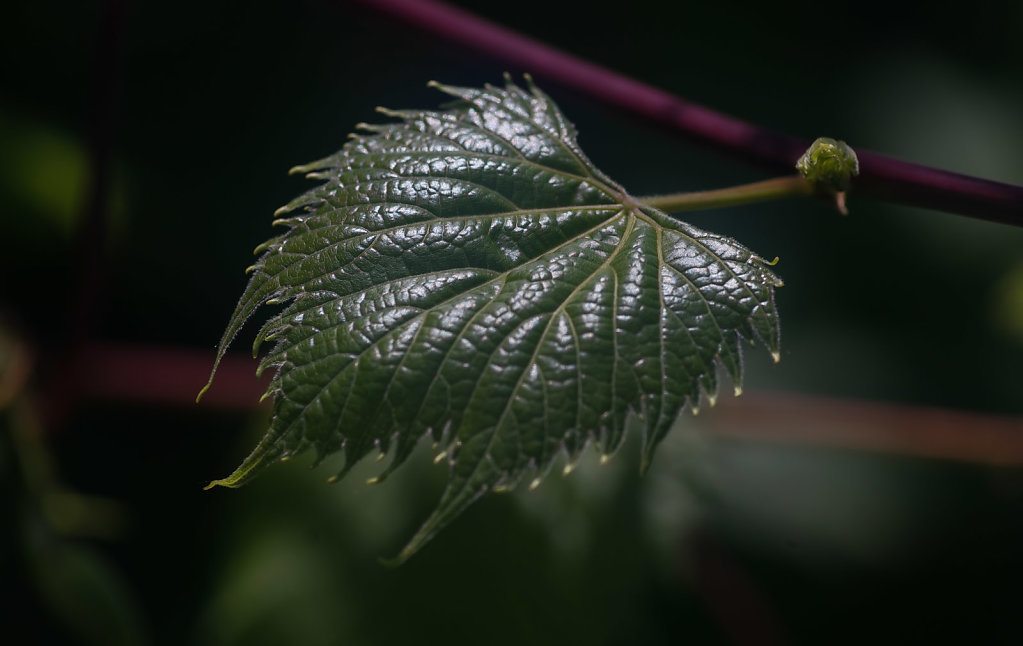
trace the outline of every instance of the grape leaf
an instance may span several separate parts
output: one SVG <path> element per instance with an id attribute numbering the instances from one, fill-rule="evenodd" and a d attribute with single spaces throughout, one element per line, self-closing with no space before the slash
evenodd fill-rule
<path id="1" fill-rule="evenodd" d="M 534 487 L 563 454 L 566 474 L 590 441 L 607 457 L 621 444 L 629 421 L 635 417 L 643 426 L 643 466 L 684 408 L 716 395 L 717 366 L 723 366 L 740 392 L 742 339 L 761 339 L 778 360 L 779 329 L 772 288 L 781 284 L 764 260 L 729 238 L 702 231 L 639 202 L 591 164 L 577 145 L 575 130 L 552 101 L 527 79 L 529 85 L 474 89 L 433 85 L 457 100 L 440 111 L 380 111 L 398 121 L 383 125 L 364 125 L 337 154 L 293 170 L 325 182 L 277 211 L 288 231 L 256 248 L 260 257 L 220 343 L 217 362 L 246 321 L 262 304 L 288 303 L 256 336 L 254 354 L 264 340 L 276 342 L 258 368 L 277 370 L 266 393 L 274 399 L 272 421 L 265 437 L 234 473 L 212 485 L 239 486 L 272 463 L 314 448 L 317 461 L 342 450 L 346 461 L 338 479 L 370 451 L 391 455 L 390 463 L 375 480 L 383 480 L 408 457 L 423 435 L 431 435 L 449 466 L 449 479 L 438 506 L 399 555 L 403 561 L 487 490 L 507 490 L 527 476 Z"/>

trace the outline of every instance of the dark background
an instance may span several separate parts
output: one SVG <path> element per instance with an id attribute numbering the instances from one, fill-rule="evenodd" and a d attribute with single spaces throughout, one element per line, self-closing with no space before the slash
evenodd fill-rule
<path id="1" fill-rule="evenodd" d="M 716 433 L 715 411 L 683 420 L 644 479 L 633 442 L 607 467 L 588 462 L 570 479 L 553 478 L 536 492 L 487 497 L 397 571 L 381 567 L 375 557 L 393 555 L 430 509 L 443 484 L 444 472 L 423 454 L 381 488 L 363 485 L 372 464 L 333 487 L 322 484 L 332 467 L 279 466 L 243 490 L 202 492 L 203 484 L 230 471 L 265 429 L 267 410 L 88 394 L 108 366 L 82 359 L 93 342 L 209 356 L 243 287 L 251 249 L 271 234 L 271 213 L 308 185 L 287 169 L 336 151 L 356 122 L 379 119 L 372 107 L 433 107 L 442 97 L 425 82 L 477 85 L 524 71 L 341 1 L 37 2 L 4 8 L 0 30 L 0 363 L 10 385 L 18 357 L 32 356 L 23 386 L 0 396 L 0 632 L 4 643 L 165 644 L 807 644 L 912 643 L 937 638 L 1008 644 L 1023 640 L 1023 461 L 1018 442 L 1006 444 L 1001 465 L 953 452 L 930 458 L 927 415 L 918 414 L 919 442 L 898 451 L 756 437 L 757 419 L 741 437 Z M 934 3 L 670 3 L 639 0 L 608 5 L 526 0 L 514 3 L 457 3 L 503 24 L 693 101 L 801 137 L 831 136 L 911 161 L 1019 184 L 1023 178 L 1023 4 L 985 1 L 941 9 Z M 898 405 L 912 425 L 918 410 L 958 409 L 957 436 L 967 446 L 992 415 L 1020 419 L 1023 403 L 1023 230 L 946 214 L 861 200 L 852 195 L 847 219 L 815 203 L 783 202 L 691 215 L 690 222 L 736 238 L 766 257 L 780 256 L 783 361 L 775 367 L 759 349 L 746 353 L 747 392 L 768 402 L 804 395 Z M 596 165 L 637 195 L 719 187 L 766 178 L 765 173 L 569 91 L 534 74 L 579 128 L 581 145 Z M 763 426 L 791 425 L 813 438 L 818 417 L 795 415 Z M 101 159 L 110 159 L 105 194 L 89 192 Z M 853 416 L 865 437 L 878 430 Z M 197 393 L 203 377 L 181 387 Z M 103 18 L 120 5 L 122 20 Z M 242 357 L 252 333 L 237 342 Z"/>

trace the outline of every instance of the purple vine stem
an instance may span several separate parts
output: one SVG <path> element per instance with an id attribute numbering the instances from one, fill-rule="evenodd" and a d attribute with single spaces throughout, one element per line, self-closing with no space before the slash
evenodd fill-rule
<path id="1" fill-rule="evenodd" d="M 796 159 L 807 149 L 810 141 L 772 131 L 687 101 L 671 94 L 567 53 L 462 10 L 434 0 L 348 0 L 387 14 L 449 40 L 482 52 L 537 76 L 544 77 L 617 107 L 634 113 L 733 155 L 775 170 L 792 170 Z M 978 178 L 910 163 L 872 152 L 857 150 L 861 170 L 853 189 L 855 194 L 1019 226 L 1023 226 L 1023 187 Z"/>

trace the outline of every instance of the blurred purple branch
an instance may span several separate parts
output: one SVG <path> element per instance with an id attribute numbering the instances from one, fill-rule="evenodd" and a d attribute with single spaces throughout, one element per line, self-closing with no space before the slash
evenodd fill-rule
<path id="1" fill-rule="evenodd" d="M 675 130 L 730 154 L 775 170 L 791 171 L 796 160 L 811 142 L 772 131 L 684 100 L 671 94 L 567 53 L 462 10 L 434 0 L 348 0 L 385 13 L 434 34 L 487 54 L 523 70 L 548 79 Z M 1023 187 L 986 180 L 905 162 L 872 152 L 857 150 L 862 171 L 853 188 L 856 194 L 914 206 L 929 208 L 1023 227 Z"/>
<path id="2" fill-rule="evenodd" d="M 110 198 L 112 152 L 116 126 L 117 101 L 121 83 L 127 13 L 127 0 L 107 0 L 101 5 L 95 43 L 95 52 L 88 122 L 89 180 L 76 235 L 72 280 L 77 282 L 74 303 L 68 319 L 68 342 L 73 350 L 86 340 L 92 329 L 97 305 L 100 301 L 106 259 Z"/>
<path id="3" fill-rule="evenodd" d="M 821 446 L 1013 468 L 1023 466 L 1023 419 L 941 409 L 776 392 L 763 392 L 723 399 L 703 423 L 713 436 L 747 440 Z M 91 341 L 79 356 L 80 364 L 67 371 L 78 378 L 74 386 L 83 400 L 180 407 L 194 410 L 194 397 L 209 376 L 210 358 L 208 351 Z M 241 412 L 256 410 L 266 386 L 253 377 L 256 362 L 249 356 L 227 355 L 219 367 L 216 381 L 203 398 L 203 405 Z"/>
<path id="4" fill-rule="evenodd" d="M 74 286 L 68 309 L 64 314 L 65 331 L 59 342 L 48 353 L 52 359 L 48 372 L 44 377 L 47 406 L 43 427 L 49 429 L 60 426 L 67 412 L 74 407 L 78 393 L 74 390 L 75 375 L 66 367 L 78 365 L 77 357 L 88 342 L 94 327 L 98 306 L 102 302 L 104 278 L 106 274 L 113 148 L 117 121 L 117 107 L 122 77 L 129 0 L 105 0 L 99 8 L 98 23 L 96 27 L 87 130 L 89 174 L 76 229 L 69 283 Z"/>
<path id="5" fill-rule="evenodd" d="M 709 419 L 715 435 L 751 440 L 763 440 L 800 445 L 817 445 L 852 450 L 1018 468 L 1023 465 L 1023 419 L 948 409 L 779 392 L 760 392 L 745 395 L 738 400 L 723 402 Z"/>
<path id="6" fill-rule="evenodd" d="M 106 401 L 127 402 L 194 409 L 196 395 L 209 376 L 211 357 L 208 351 L 106 342 L 91 342 L 79 358 L 81 365 L 79 389 L 85 399 Z M 255 410 L 266 387 L 254 377 L 255 365 L 251 357 L 228 355 L 218 369 L 216 382 L 203 398 L 203 405 L 223 409 L 241 411 Z"/>
<path id="7" fill-rule="evenodd" d="M 757 581 L 715 533 L 701 527 L 688 533 L 683 541 L 681 558 L 689 563 L 680 569 L 683 576 L 687 578 L 730 643 L 736 646 L 780 646 L 791 642 L 770 600 L 757 585 Z"/>

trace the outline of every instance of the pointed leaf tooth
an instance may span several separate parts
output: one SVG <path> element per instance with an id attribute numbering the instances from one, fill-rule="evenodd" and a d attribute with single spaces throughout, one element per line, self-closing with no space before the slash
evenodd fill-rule
<path id="1" fill-rule="evenodd" d="M 742 351 L 741 342 L 737 335 L 728 335 L 721 345 L 718 359 L 732 381 L 741 381 L 743 372 L 742 361 Z"/>
<path id="2" fill-rule="evenodd" d="M 716 392 L 717 388 L 717 383 L 715 366 L 712 364 L 706 373 L 698 379 L 698 383 L 703 392 L 709 395 Z M 701 393 L 699 389 L 694 392 L 691 392 L 690 395 L 693 401 L 699 401 Z"/>
<path id="3" fill-rule="evenodd" d="M 235 471 L 225 478 L 212 481 L 204 488 L 208 490 L 217 486 L 232 488 L 238 488 L 250 481 L 267 467 L 278 459 L 283 452 L 265 437 Z"/>
<path id="4" fill-rule="evenodd" d="M 391 476 L 406 460 L 408 456 L 396 452 L 391 461 L 385 469 L 376 476 L 377 483 L 381 483 Z"/>
<path id="5" fill-rule="evenodd" d="M 273 215 L 275 219 L 279 219 L 283 215 L 293 212 L 303 207 L 314 205 L 323 201 L 323 197 L 315 190 L 305 192 L 284 205 L 275 210 Z M 307 177 L 313 178 L 315 174 L 316 178 L 329 179 L 332 177 L 332 173 L 321 173 L 314 171 L 307 173 Z M 276 243 L 286 238 L 286 234 L 271 240 Z"/>
<path id="6" fill-rule="evenodd" d="M 289 170 L 289 174 L 304 174 L 316 170 L 321 170 L 325 168 L 337 166 L 344 157 L 344 150 L 339 152 L 309 163 L 294 166 Z"/>
<path id="7" fill-rule="evenodd" d="M 404 119 L 411 114 L 416 114 L 415 111 L 394 110 L 383 106 L 376 106 L 375 109 L 376 112 L 385 116 L 400 119 Z"/>
<path id="8" fill-rule="evenodd" d="M 287 326 L 283 322 L 280 317 L 276 317 L 267 321 L 257 334 L 253 341 L 252 350 L 252 354 L 253 358 L 258 357 L 259 351 L 264 342 L 274 340 L 278 334 L 282 334 L 287 330 Z"/>
<path id="9" fill-rule="evenodd" d="M 254 248 L 253 255 L 258 255 L 268 251 L 272 248 L 280 243 L 289 234 L 286 234 L 271 238 Z"/>
<path id="10" fill-rule="evenodd" d="M 279 370 L 284 364 L 283 358 L 275 355 L 270 355 L 259 362 L 255 371 L 255 375 L 258 380 L 266 370 Z"/>

